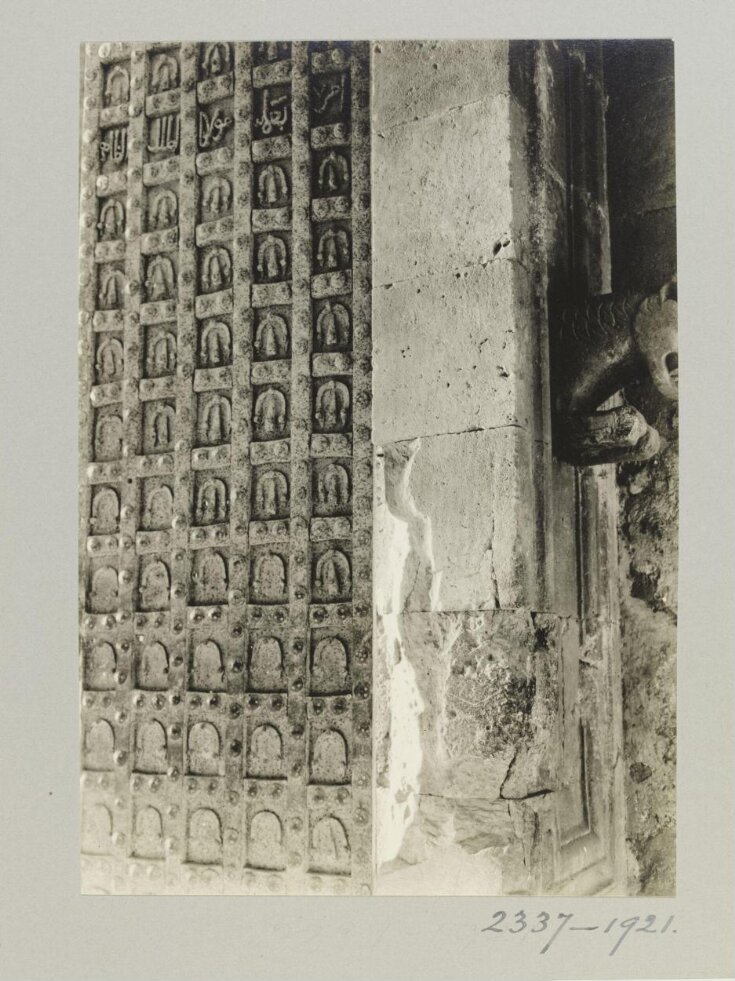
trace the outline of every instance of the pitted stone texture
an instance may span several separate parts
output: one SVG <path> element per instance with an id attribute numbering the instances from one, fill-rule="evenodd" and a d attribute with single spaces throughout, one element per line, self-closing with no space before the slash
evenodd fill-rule
<path id="1" fill-rule="evenodd" d="M 430 862 L 436 851 L 446 851 L 450 865 L 457 846 L 470 854 L 520 843 L 527 850 L 534 846 L 534 828 L 519 831 L 509 819 L 508 801 L 523 801 L 535 809 L 544 809 L 557 780 L 555 731 L 558 708 L 557 665 L 552 634 L 556 627 L 553 617 L 544 632 L 528 613 L 498 611 L 472 614 L 442 613 L 406 613 L 398 617 L 399 657 L 410 667 L 422 709 L 418 717 L 421 765 L 410 791 L 415 795 L 413 820 L 405 830 L 396 856 L 385 871 L 401 869 L 405 864 Z M 400 717 L 402 705 L 391 706 L 394 716 Z M 510 778 L 512 794 L 505 793 Z M 503 863 L 504 875 L 510 867 Z"/>
<path id="2" fill-rule="evenodd" d="M 511 181 L 512 146 L 510 96 L 496 96 L 382 132 L 382 116 L 373 128 L 374 199 L 373 250 L 374 259 L 373 276 L 375 285 L 400 282 L 420 276 L 458 270 L 468 265 L 488 261 L 507 238 L 513 242 L 513 209 Z"/>
<path id="3" fill-rule="evenodd" d="M 496 95 L 508 93 L 509 88 L 508 41 L 463 41 L 381 41 L 373 44 L 373 106 L 377 110 L 381 133 L 397 125 L 408 123 Z M 406 60 L 410 58 L 410 75 L 406 71 Z"/>
<path id="4" fill-rule="evenodd" d="M 374 389 L 373 412 L 374 442 L 379 445 L 420 436 L 511 426 L 532 426 L 536 348 L 530 331 L 522 329 L 532 316 L 531 290 L 525 270 L 516 262 L 496 260 L 451 273 L 421 277 L 411 281 L 373 289 L 374 341 Z"/>

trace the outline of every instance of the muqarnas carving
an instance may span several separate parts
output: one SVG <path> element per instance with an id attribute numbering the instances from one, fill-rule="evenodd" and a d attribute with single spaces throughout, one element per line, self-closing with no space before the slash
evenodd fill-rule
<path id="1" fill-rule="evenodd" d="M 116 336 L 105 336 L 104 334 L 97 338 L 97 344 L 95 362 L 95 369 L 96 381 L 102 385 L 121 380 L 124 373 L 124 351 L 122 339 Z"/>
<path id="2" fill-rule="evenodd" d="M 324 464 L 315 466 L 313 470 L 313 497 L 314 513 L 321 516 L 350 514 L 351 505 L 351 482 L 350 461 L 342 461 L 330 460 Z"/>
<path id="3" fill-rule="evenodd" d="M 225 687 L 225 671 L 222 651 L 219 644 L 212 638 L 198 642 L 193 648 L 190 665 L 189 686 L 193 691 L 223 691 Z"/>
<path id="4" fill-rule="evenodd" d="M 108 198 L 101 203 L 97 227 L 100 241 L 109 241 L 121 239 L 124 235 L 126 214 L 124 202 L 116 198 Z"/>
<path id="5" fill-rule="evenodd" d="M 313 157 L 313 194 L 314 198 L 339 196 L 349 193 L 351 182 L 351 166 L 349 154 L 346 150 L 332 148 L 327 151 L 315 151 Z"/>
<path id="6" fill-rule="evenodd" d="M 314 425 L 317 432 L 332 433 L 344 432 L 350 428 L 351 420 L 351 399 L 350 380 L 346 378 L 342 379 L 329 378 L 325 380 L 319 379 L 314 384 Z"/>
<path id="7" fill-rule="evenodd" d="M 229 442 L 231 437 L 232 415 L 230 397 L 219 392 L 208 392 L 200 395 L 198 401 L 197 437 L 199 445 L 206 446 L 212 446 Z"/>
<path id="8" fill-rule="evenodd" d="M 171 450 L 173 446 L 175 427 L 175 407 L 172 403 L 155 401 L 145 403 L 144 411 L 143 444 L 143 452 L 149 454 L 162 453 Z"/>
<path id="9" fill-rule="evenodd" d="M 146 332 L 145 367 L 145 374 L 147 378 L 163 377 L 172 375 L 176 369 L 176 354 L 177 348 L 175 328 L 174 323 L 164 325 L 156 325 L 148 327 Z"/>
<path id="10" fill-rule="evenodd" d="M 146 690 L 163 690 L 168 687 L 169 671 L 169 654 L 164 644 L 159 641 L 153 641 L 144 645 L 138 654 L 136 678 L 136 684 L 139 689 Z"/>
<path id="11" fill-rule="evenodd" d="M 283 438 L 288 435 L 288 401 L 286 393 L 276 385 L 263 386 L 255 386 L 254 393 L 253 420 L 256 439 L 264 441 Z"/>
<path id="12" fill-rule="evenodd" d="M 659 433 L 631 404 L 600 410 L 601 404 L 632 382 L 650 379 L 664 398 L 678 399 L 677 288 L 674 279 L 652 295 L 629 293 L 598 296 L 561 311 L 556 317 L 552 348 L 552 381 L 554 405 L 554 451 L 558 458 L 577 465 L 590 465 L 645 460 L 655 455 L 660 447 Z"/>
<path id="13" fill-rule="evenodd" d="M 221 820 L 216 812 L 209 808 L 198 808 L 191 813 L 188 821 L 187 854 L 187 860 L 194 863 L 211 864 L 222 864 L 222 848 L 223 844 Z"/>
<path id="14" fill-rule="evenodd" d="M 269 549 L 264 550 L 253 549 L 251 555 L 251 567 L 250 580 L 252 601 L 256 603 L 273 604 L 286 603 L 288 599 L 287 586 L 287 559 L 277 551 Z"/>
<path id="15" fill-rule="evenodd" d="M 103 96 L 105 108 L 126 104 L 129 99 L 130 81 L 128 67 L 120 63 L 114 63 L 104 68 L 104 92 Z"/>
<path id="16" fill-rule="evenodd" d="M 147 556 L 141 560 L 140 576 L 138 590 L 138 603 L 137 608 L 142 611 L 157 611 L 169 609 L 170 597 L 171 580 L 169 568 L 163 559 L 153 556 Z"/>
<path id="17" fill-rule="evenodd" d="M 142 773 L 162 774 L 166 772 L 168 755 L 168 742 L 165 728 L 159 720 L 154 719 L 141 722 L 136 729 L 134 749 L 134 771 Z"/>
<path id="18" fill-rule="evenodd" d="M 90 529 L 91 534 L 98 535 L 113 534 L 119 530 L 120 505 L 119 492 L 110 486 L 101 486 L 95 489 L 91 502 Z"/>
<path id="19" fill-rule="evenodd" d="M 199 550 L 193 556 L 191 576 L 194 602 L 198 604 L 222 604 L 227 602 L 227 593 L 229 577 L 226 558 L 220 552 L 207 550 Z"/>
<path id="20" fill-rule="evenodd" d="M 288 474 L 279 469 L 267 467 L 255 470 L 252 485 L 252 509 L 253 517 L 260 520 L 270 520 L 289 517 L 289 493 Z"/>
<path id="21" fill-rule="evenodd" d="M 176 226 L 178 221 L 178 201 L 175 191 L 169 188 L 160 188 L 150 194 L 148 202 L 148 231 L 162 231 Z"/>
<path id="22" fill-rule="evenodd" d="M 251 643 L 248 670 L 248 688 L 253 691 L 260 692 L 279 692 L 285 690 L 285 678 L 283 648 L 281 640 L 277 637 L 270 635 L 264 636 L 256 635 L 251 637 Z"/>
<path id="23" fill-rule="evenodd" d="M 344 298 L 333 300 L 328 300 L 318 307 L 315 317 L 314 335 L 315 347 L 317 351 L 348 350 L 351 346 L 351 316 L 349 306 Z"/>
<path id="24" fill-rule="evenodd" d="M 115 684 L 115 676 L 117 661 L 115 649 L 109 642 L 98 642 L 90 647 L 85 653 L 84 664 L 84 687 L 89 690 L 108 690 L 113 688 Z"/>
<path id="25" fill-rule="evenodd" d="M 285 867 L 285 852 L 283 840 L 283 826 L 279 817 L 275 812 L 268 810 L 258 810 L 251 817 L 247 843 L 247 865 L 252 868 L 278 871 Z"/>
<path id="26" fill-rule="evenodd" d="M 256 237 L 254 253 L 255 275 L 257 282 L 265 284 L 286 280 L 290 274 L 290 248 L 288 238 L 283 234 L 275 234 L 270 232 Z"/>
<path id="27" fill-rule="evenodd" d="M 259 311 L 256 321 L 254 335 L 254 350 L 257 360 L 270 360 L 287 358 L 289 354 L 289 325 L 287 312 L 283 309 L 275 310 L 267 308 Z"/>
<path id="28" fill-rule="evenodd" d="M 224 768 L 224 762 L 221 755 L 222 740 L 219 731 L 213 723 L 208 721 L 198 721 L 189 726 L 187 746 L 188 772 L 193 775 L 204 775 L 213 776 L 222 775 Z"/>
<path id="29" fill-rule="evenodd" d="M 151 805 L 145 805 L 136 811 L 135 815 L 133 833 L 133 853 L 136 857 L 151 859 L 162 859 L 164 855 L 163 823 L 161 813 Z"/>
<path id="30" fill-rule="evenodd" d="M 315 820 L 310 830 L 309 843 L 310 867 L 311 871 L 339 874 L 349 873 L 351 856 L 349 841 L 345 827 L 339 819 L 330 815 Z"/>
<path id="31" fill-rule="evenodd" d="M 312 591 L 314 600 L 320 602 L 338 602 L 350 599 L 352 591 L 352 581 L 350 561 L 347 555 L 341 548 L 330 546 L 316 556 L 313 566 Z"/>
<path id="32" fill-rule="evenodd" d="M 228 520 L 229 512 L 229 493 L 228 484 L 225 478 L 205 472 L 196 474 L 194 509 L 194 518 L 197 525 L 204 526 L 223 523 Z"/>

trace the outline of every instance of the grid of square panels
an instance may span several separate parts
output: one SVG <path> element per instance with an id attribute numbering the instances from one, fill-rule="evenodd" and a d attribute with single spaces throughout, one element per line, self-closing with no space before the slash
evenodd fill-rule
<path id="1" fill-rule="evenodd" d="M 84 881 L 88 891 L 242 893 L 369 892 L 371 887 L 371 551 L 369 113 L 367 44 L 210 43 L 88 47 L 85 63 L 82 156 L 80 317 L 82 394 L 80 579 Z"/>

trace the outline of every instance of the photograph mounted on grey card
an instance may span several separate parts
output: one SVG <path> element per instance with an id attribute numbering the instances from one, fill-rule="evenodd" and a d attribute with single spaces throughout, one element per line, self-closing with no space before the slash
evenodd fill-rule
<path id="1" fill-rule="evenodd" d="M 89 43 L 83 46 L 80 141 L 80 508 L 81 856 L 83 892 L 104 894 L 671 896 L 675 890 L 677 524 L 678 520 L 677 351 L 673 44 L 668 40 Z"/>

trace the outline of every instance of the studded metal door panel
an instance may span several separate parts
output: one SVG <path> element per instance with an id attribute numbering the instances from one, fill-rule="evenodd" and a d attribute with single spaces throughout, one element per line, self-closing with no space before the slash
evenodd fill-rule
<path id="1" fill-rule="evenodd" d="M 81 162 L 80 386 L 80 563 L 83 890 L 90 892 L 353 893 L 371 889 L 371 555 L 369 106 L 367 45 L 361 43 L 90 44 L 85 50 Z"/>

